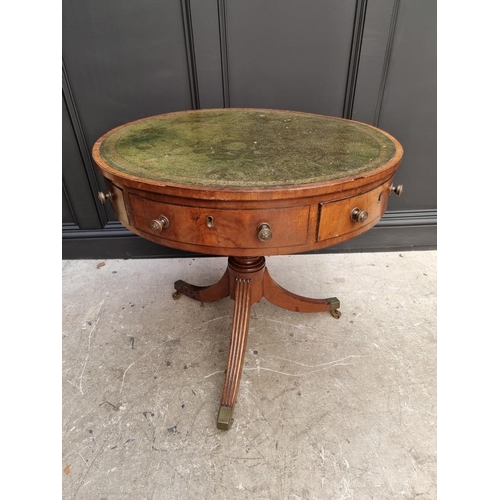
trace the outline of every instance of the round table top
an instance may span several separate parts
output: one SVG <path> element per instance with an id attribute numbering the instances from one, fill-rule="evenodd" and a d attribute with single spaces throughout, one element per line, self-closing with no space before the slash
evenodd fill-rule
<path id="1" fill-rule="evenodd" d="M 400 144 L 388 134 L 372 126 L 349 120 L 326 116 L 290 111 L 228 108 L 177 112 L 160 115 L 128 123 L 109 132 L 99 139 L 94 148 L 94 157 L 100 167 L 113 169 L 128 176 L 152 181 L 203 187 L 254 188 L 297 186 L 332 181 L 364 174 L 395 163 L 400 159 L 402 152 Z"/>

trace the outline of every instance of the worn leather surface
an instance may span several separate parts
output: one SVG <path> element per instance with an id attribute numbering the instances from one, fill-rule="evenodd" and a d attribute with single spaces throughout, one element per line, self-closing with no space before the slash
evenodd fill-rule
<path id="1" fill-rule="evenodd" d="M 116 170 L 132 175 L 153 180 L 202 186 L 233 187 L 271 187 L 310 184 L 358 175 L 383 166 L 396 154 L 395 141 L 385 133 L 367 125 L 338 118 L 289 111 L 238 109 L 216 109 L 165 114 L 129 123 L 116 129 L 101 142 L 100 153 L 105 161 Z"/>

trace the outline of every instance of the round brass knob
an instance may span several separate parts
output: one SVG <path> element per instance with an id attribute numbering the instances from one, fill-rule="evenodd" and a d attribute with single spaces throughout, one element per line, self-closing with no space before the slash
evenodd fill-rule
<path id="1" fill-rule="evenodd" d="M 367 211 L 361 210 L 357 207 L 352 210 L 351 215 L 351 219 L 355 222 L 363 223 L 367 220 L 368 216 L 369 215 Z"/>
<path id="2" fill-rule="evenodd" d="M 396 185 L 398 186 L 391 185 L 391 189 L 390 187 L 391 192 L 394 192 L 397 196 L 401 196 L 403 193 L 403 185 Z"/>
<path id="3" fill-rule="evenodd" d="M 258 232 L 258 236 L 259 240 L 264 242 L 269 241 L 272 237 L 272 233 L 269 224 L 265 223 L 263 223 L 258 226 L 257 230 Z"/>
<path id="4" fill-rule="evenodd" d="M 98 196 L 99 201 L 103 204 L 108 200 L 112 198 L 112 193 L 108 191 L 106 194 L 101 191 L 99 191 L 97 196 Z"/>
<path id="5" fill-rule="evenodd" d="M 164 228 L 168 228 L 169 226 L 169 222 L 168 218 L 162 215 L 161 214 L 158 218 L 151 221 L 150 224 L 151 229 L 158 233 L 162 231 Z"/>

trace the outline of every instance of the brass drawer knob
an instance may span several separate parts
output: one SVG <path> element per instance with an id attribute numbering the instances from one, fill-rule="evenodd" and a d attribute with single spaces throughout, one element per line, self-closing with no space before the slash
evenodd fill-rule
<path id="1" fill-rule="evenodd" d="M 272 232 L 268 223 L 261 223 L 257 228 L 259 240 L 264 242 L 269 241 L 272 237 Z"/>
<path id="2" fill-rule="evenodd" d="M 391 185 L 390 191 L 391 193 L 394 192 L 397 196 L 401 196 L 403 193 L 403 185 L 396 185 L 398 186 Z"/>
<path id="3" fill-rule="evenodd" d="M 153 231 L 160 233 L 164 228 L 168 228 L 169 226 L 169 222 L 168 218 L 162 215 L 161 215 L 156 219 L 155 219 L 150 222 L 150 226 Z"/>
<path id="4" fill-rule="evenodd" d="M 360 209 L 356 207 L 356 208 L 353 209 L 351 213 L 351 217 L 352 221 L 362 223 L 366 221 L 368 217 L 368 212 Z"/>
<path id="5" fill-rule="evenodd" d="M 108 191 L 107 193 L 103 193 L 102 191 L 99 191 L 97 195 L 100 202 L 103 204 L 108 200 L 110 200 L 112 197 L 112 193 Z"/>

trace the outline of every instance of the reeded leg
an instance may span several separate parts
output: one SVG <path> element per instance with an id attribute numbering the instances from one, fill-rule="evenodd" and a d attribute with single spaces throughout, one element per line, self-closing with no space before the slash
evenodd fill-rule
<path id="1" fill-rule="evenodd" d="M 203 302 L 214 302 L 226 297 L 229 295 L 229 290 L 228 271 L 227 269 L 221 279 L 216 283 L 212 285 L 202 287 L 189 284 L 181 280 L 179 280 L 174 283 L 174 287 L 177 292 L 173 294 L 173 297 L 176 301 L 180 296 L 182 294 L 195 300 Z"/>
<path id="2" fill-rule="evenodd" d="M 228 430 L 231 426 L 231 419 L 236 400 L 241 377 L 247 340 L 251 304 L 251 291 L 252 279 L 236 278 L 234 293 L 234 310 L 228 361 L 217 424 L 217 428 L 223 430 Z"/>
<path id="3" fill-rule="evenodd" d="M 336 297 L 324 299 L 317 299 L 305 297 L 293 293 L 283 288 L 274 281 L 266 268 L 264 272 L 263 295 L 267 300 L 277 306 L 288 310 L 300 312 L 317 312 L 330 311 L 333 317 L 337 319 L 340 317 L 340 312 L 338 309 L 340 306 L 340 302 Z"/>

